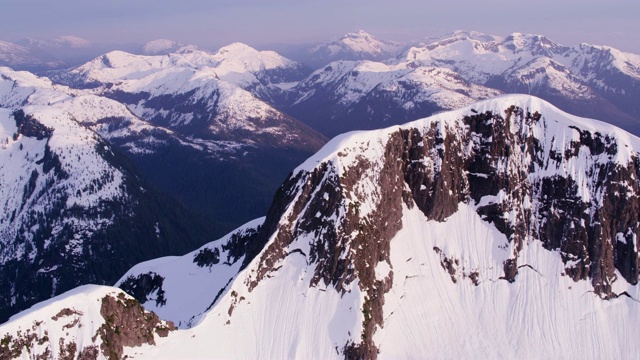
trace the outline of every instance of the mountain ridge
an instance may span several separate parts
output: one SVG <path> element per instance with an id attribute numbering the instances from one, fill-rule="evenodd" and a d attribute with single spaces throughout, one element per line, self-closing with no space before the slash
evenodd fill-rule
<path id="1" fill-rule="evenodd" d="M 268 215 L 182 258 L 166 258 L 142 264 L 120 281 L 130 291 L 143 294 L 152 307 L 186 320 L 190 296 L 202 303 L 191 310 L 194 322 L 182 321 L 182 329 L 151 345 L 125 349 L 124 353 L 140 357 L 171 356 L 234 356 L 251 359 L 263 353 L 277 356 L 339 358 L 455 357 L 540 356 L 555 354 L 593 358 L 607 354 L 632 355 L 639 349 L 632 340 L 639 297 L 636 234 L 640 231 L 634 219 L 640 206 L 638 174 L 640 139 L 611 125 L 569 115 L 540 99 L 525 95 L 506 95 L 399 126 L 338 136 L 296 169 L 278 191 Z M 203 288 L 183 279 L 197 272 L 199 278 L 214 277 L 219 266 L 234 269 L 242 262 L 241 271 L 217 282 L 207 296 L 211 304 L 204 316 L 199 315 L 208 301 L 202 298 Z M 468 340 L 461 346 L 451 346 L 456 333 Z M 181 274 L 164 283 L 164 274 Z M 483 331 L 491 331 L 492 337 L 476 337 Z M 237 337 L 253 330 L 255 337 Z M 212 346 L 210 336 L 221 340 Z"/>

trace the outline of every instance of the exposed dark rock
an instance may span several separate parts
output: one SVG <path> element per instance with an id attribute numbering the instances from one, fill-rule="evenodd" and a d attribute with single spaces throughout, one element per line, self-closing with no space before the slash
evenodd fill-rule
<path id="1" fill-rule="evenodd" d="M 15 120 L 18 131 L 17 133 L 22 135 L 40 140 L 51 137 L 53 133 L 53 129 L 47 127 L 41 123 L 31 115 L 25 114 L 23 110 L 20 109 L 13 112 L 12 114 Z"/>
<path id="2" fill-rule="evenodd" d="M 132 299 L 128 299 L 121 293 L 117 298 L 108 295 L 103 298 L 100 313 L 106 322 L 98 330 L 93 339 L 94 342 L 99 336 L 102 341 L 100 348 L 102 355 L 111 360 L 118 360 L 122 358 L 122 354 L 124 347 L 133 347 L 145 344 L 155 345 L 155 335 L 166 337 L 169 332 L 177 329 L 171 321 L 165 322 L 161 321 L 155 313 L 145 311 L 138 301 Z"/>
<path id="3" fill-rule="evenodd" d="M 149 295 L 155 292 L 156 296 L 155 300 L 156 306 L 162 306 L 166 304 L 166 300 L 164 296 L 165 292 L 162 286 L 163 286 L 164 278 L 159 274 L 152 272 L 147 273 L 136 276 L 138 277 L 130 276 L 121 283 L 119 287 L 133 297 L 142 304 L 147 303 Z"/>
<path id="4" fill-rule="evenodd" d="M 65 317 L 75 315 L 83 315 L 83 313 L 77 310 L 68 308 L 63 308 L 54 316 L 50 318 L 55 321 L 56 321 L 63 317 Z"/>
<path id="5" fill-rule="evenodd" d="M 210 267 L 220 262 L 220 248 L 214 248 L 213 250 L 209 248 L 204 248 L 197 253 L 194 257 L 193 262 L 197 264 L 198 267 L 206 267 L 204 266 Z"/>

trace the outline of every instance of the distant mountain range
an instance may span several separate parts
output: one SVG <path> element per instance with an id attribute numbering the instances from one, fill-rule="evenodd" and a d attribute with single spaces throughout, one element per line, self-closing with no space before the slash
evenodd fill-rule
<path id="1" fill-rule="evenodd" d="M 339 61 L 327 64 L 290 89 L 278 106 L 328 136 L 333 136 L 349 130 L 370 129 L 391 125 L 430 115 L 440 111 L 453 109 L 503 93 L 525 93 L 541 97 L 570 112 L 587 117 L 604 119 L 635 134 L 640 134 L 640 108 L 637 103 L 640 74 L 640 56 L 622 52 L 612 48 L 582 44 L 574 47 L 561 46 L 542 36 L 513 34 L 504 38 L 476 33 L 457 32 L 451 36 L 432 43 L 410 47 L 396 57 L 381 62 L 361 61 Z"/>

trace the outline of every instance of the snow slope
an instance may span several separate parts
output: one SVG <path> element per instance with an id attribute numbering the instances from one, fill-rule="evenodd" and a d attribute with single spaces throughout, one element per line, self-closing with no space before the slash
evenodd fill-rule
<path id="1" fill-rule="evenodd" d="M 172 324 L 161 321 L 153 314 L 146 312 L 129 296 L 118 289 L 102 286 L 84 285 L 35 306 L 12 318 L 10 322 L 2 326 L 2 344 L 0 350 L 3 358 L 13 358 L 30 359 L 42 357 L 71 358 L 120 358 L 123 346 L 133 347 L 146 342 L 153 343 L 173 330 Z M 123 320 L 134 318 L 140 321 L 136 328 L 124 328 Z M 127 339 L 120 339 L 120 334 Z"/>

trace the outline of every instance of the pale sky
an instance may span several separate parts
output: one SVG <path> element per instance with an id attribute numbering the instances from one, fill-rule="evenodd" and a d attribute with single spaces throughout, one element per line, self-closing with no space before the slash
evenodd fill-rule
<path id="1" fill-rule="evenodd" d="M 583 42 L 616 47 L 624 51 L 640 53 L 640 0 L 548 0 L 528 1 L 506 0 L 452 0 L 435 2 L 412 0 L 330 0 L 318 1 L 294 0 L 192 0 L 172 1 L 148 0 L 0 0 L 0 40 L 15 41 L 25 37 L 49 39 L 64 35 L 80 36 L 96 43 L 141 43 L 160 38 L 165 38 L 212 49 L 237 41 L 259 47 L 271 44 L 316 42 L 338 37 L 347 32 L 363 29 L 382 39 L 403 41 L 444 34 L 457 30 L 478 31 L 494 35 L 507 35 L 514 32 L 542 34 L 563 45 L 575 45 Z"/>

